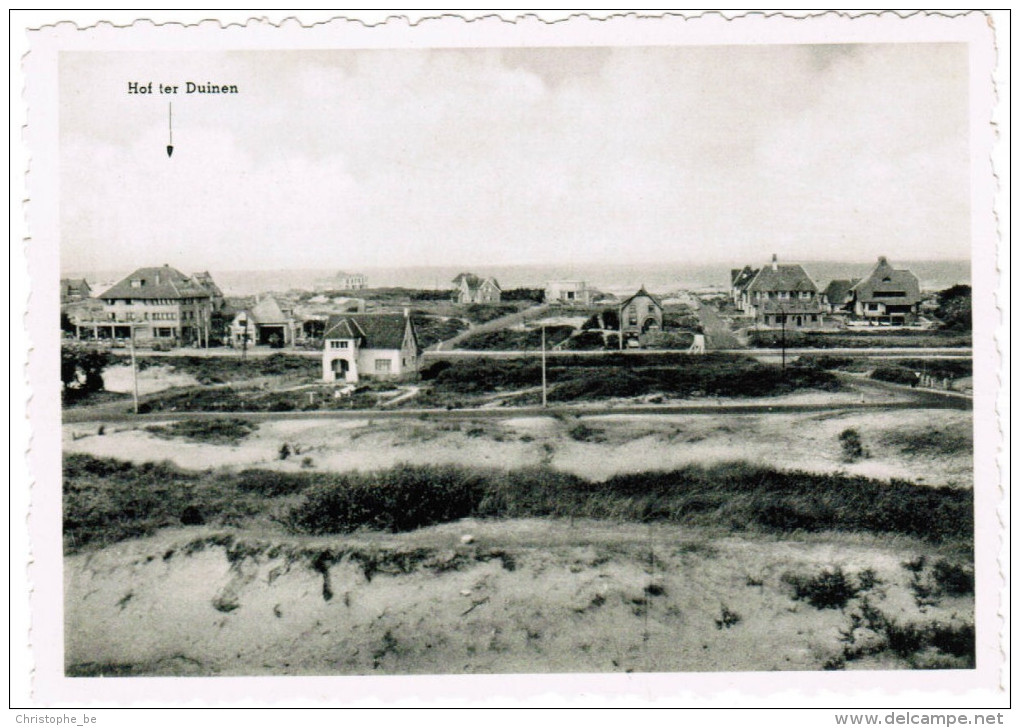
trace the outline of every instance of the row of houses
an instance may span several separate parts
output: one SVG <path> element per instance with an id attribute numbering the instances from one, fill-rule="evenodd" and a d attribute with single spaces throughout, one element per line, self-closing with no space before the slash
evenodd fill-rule
<path id="1" fill-rule="evenodd" d="M 917 277 L 910 270 L 893 268 L 885 256 L 879 257 L 877 264 L 865 278 L 834 279 L 822 290 L 799 263 L 781 263 L 774 254 L 770 263 L 755 270 L 750 266 L 731 270 L 731 296 L 734 304 L 757 325 L 772 327 L 785 325 L 794 328 L 820 328 L 837 319 L 851 318 L 873 323 L 902 325 L 915 322 L 922 297 Z"/>
<path id="2" fill-rule="evenodd" d="M 471 273 L 460 273 L 452 281 L 454 288 L 454 301 L 463 304 L 482 304 L 497 303 L 501 301 L 502 289 L 496 279 L 492 277 L 483 278 Z M 547 283 L 544 290 L 544 298 L 546 302 L 585 306 L 589 306 L 593 301 L 595 292 L 582 280 L 555 280 Z"/>

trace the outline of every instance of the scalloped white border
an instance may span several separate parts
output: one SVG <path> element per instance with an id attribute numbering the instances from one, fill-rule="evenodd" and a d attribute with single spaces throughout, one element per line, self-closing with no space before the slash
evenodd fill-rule
<path id="1" fill-rule="evenodd" d="M 225 705 L 394 703 L 443 704 L 459 699 L 492 704 L 509 699 L 535 704 L 597 700 L 607 706 L 648 700 L 693 705 L 935 706 L 933 698 L 951 699 L 952 706 L 1000 704 L 1009 669 L 999 642 L 1008 632 L 1008 595 L 998 571 L 1008 575 L 1008 493 L 989 486 L 1000 481 L 996 466 L 1000 437 L 995 411 L 997 402 L 1008 443 L 1008 368 L 1000 368 L 994 336 L 1000 321 L 993 292 L 998 291 L 1008 322 L 1008 295 L 996 275 L 997 218 L 1008 233 L 1008 205 L 993 210 L 997 186 L 991 162 L 995 137 L 989 124 L 995 105 L 992 75 L 995 68 L 994 38 L 986 14 L 825 14 L 796 19 L 773 11 L 730 17 L 716 12 L 690 17 L 555 15 L 553 23 L 515 11 L 471 12 L 472 20 L 437 10 L 391 18 L 387 11 L 357 14 L 359 19 L 331 19 L 327 13 L 302 13 L 303 25 L 284 12 L 250 20 L 242 13 L 215 13 L 220 20 L 205 20 L 209 11 L 154 13 L 163 24 L 125 21 L 103 12 L 112 22 L 75 18 L 80 24 L 57 22 L 75 13 L 37 13 L 27 23 L 31 53 L 22 59 L 12 41 L 12 75 L 23 60 L 24 99 L 18 97 L 21 84 L 12 83 L 12 150 L 24 143 L 31 157 L 30 172 L 22 180 L 17 163 L 11 165 L 11 193 L 24 183 L 28 192 L 12 201 L 12 223 L 26 213 L 31 241 L 27 246 L 28 280 L 12 260 L 11 290 L 12 374 L 30 345 L 28 375 L 35 392 L 27 408 L 31 432 L 30 472 L 19 477 L 20 457 L 11 458 L 12 577 L 26 564 L 15 526 L 29 508 L 26 484 L 34 480 L 30 526 L 33 564 L 30 568 L 34 687 L 18 671 L 12 651 L 12 705 L 20 682 L 35 705 L 87 705 L 176 704 Z M 51 330 L 58 308 L 56 278 L 45 278 L 57 265 L 55 68 L 55 51 L 76 49 L 133 50 L 344 48 L 515 45 L 736 44 L 834 42 L 966 42 L 971 44 L 973 227 L 976 465 L 979 669 L 966 672 L 893 672 L 672 674 L 410 677 L 64 679 L 62 672 L 62 611 L 59 489 L 60 416 L 57 389 L 38 382 L 56 382 L 58 343 Z M 12 451 L 24 453 L 30 428 L 16 427 L 12 405 Z M 19 347 L 29 280 L 33 282 L 26 318 L 29 339 Z M 12 624 L 13 650 L 28 624 L 28 615 Z M 1009 331 L 999 331 L 1004 363 L 1008 364 Z M 11 589 L 12 603 L 25 602 L 26 590 Z M 1003 255 L 1003 282 L 1008 283 L 1008 244 Z M 21 140 L 26 105 L 29 124 Z M 1008 195 L 1008 162 L 1002 182 Z M 1003 475 L 1008 477 L 1008 459 L 1002 458 Z M 12 385 L 12 399 L 20 402 L 18 388 Z"/>

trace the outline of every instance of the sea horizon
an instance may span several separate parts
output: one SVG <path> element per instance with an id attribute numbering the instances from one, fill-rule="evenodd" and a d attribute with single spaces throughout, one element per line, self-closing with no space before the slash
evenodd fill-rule
<path id="1" fill-rule="evenodd" d="M 551 280 L 584 280 L 592 288 L 614 293 L 636 290 L 642 286 L 651 292 L 662 294 L 682 290 L 703 291 L 728 290 L 731 270 L 748 264 L 757 267 L 768 264 L 768 259 L 748 262 L 694 264 L 680 262 L 644 263 L 614 263 L 532 264 L 481 266 L 437 265 L 348 268 L 343 271 L 366 274 L 368 288 L 398 287 L 437 290 L 452 289 L 452 278 L 463 271 L 485 277 L 495 277 L 504 290 L 523 287 L 542 288 Z M 328 270 L 299 268 L 275 270 L 210 270 L 212 277 L 226 296 L 244 296 L 259 293 L 284 293 L 294 290 L 328 289 L 341 273 L 341 269 Z M 927 260 L 901 261 L 891 258 L 894 267 L 910 269 L 917 276 L 923 290 L 942 290 L 956 284 L 971 284 L 971 260 Z M 874 266 L 877 261 L 816 261 L 798 260 L 821 290 L 833 279 L 864 277 Z M 96 295 L 131 273 L 133 269 L 95 269 L 63 272 L 61 277 L 86 279 Z M 188 274 L 200 272 L 178 264 L 173 266 Z"/>

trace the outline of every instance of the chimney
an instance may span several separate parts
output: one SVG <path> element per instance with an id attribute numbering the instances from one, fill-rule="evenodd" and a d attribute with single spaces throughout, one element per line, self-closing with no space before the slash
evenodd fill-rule
<path id="1" fill-rule="evenodd" d="M 778 259 L 776 254 L 773 254 L 772 257 L 771 266 L 773 271 L 777 271 L 778 269 Z"/>
<path id="2" fill-rule="evenodd" d="M 884 256 L 879 256 L 878 261 L 879 264 L 884 266 L 889 264 L 888 263 L 887 258 Z"/>

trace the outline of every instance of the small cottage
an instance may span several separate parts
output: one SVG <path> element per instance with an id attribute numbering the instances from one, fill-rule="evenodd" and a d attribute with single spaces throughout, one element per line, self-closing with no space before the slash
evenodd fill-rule
<path id="1" fill-rule="evenodd" d="M 453 279 L 455 301 L 462 304 L 483 303 L 500 303 L 502 291 L 495 277 L 483 278 L 470 273 L 461 273 Z"/>
<path id="2" fill-rule="evenodd" d="M 642 286 L 638 292 L 623 301 L 619 306 L 620 331 L 624 340 L 636 338 L 645 333 L 661 331 L 663 322 L 663 309 L 661 303 Z"/>
<path id="3" fill-rule="evenodd" d="M 231 345 L 237 348 L 242 348 L 246 345 L 260 345 L 278 348 L 292 345 L 300 335 L 298 325 L 291 313 L 282 309 L 276 299 L 271 296 L 261 298 L 253 307 L 236 312 L 230 326 L 230 337 Z"/>

